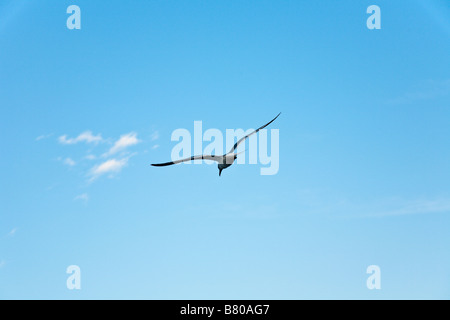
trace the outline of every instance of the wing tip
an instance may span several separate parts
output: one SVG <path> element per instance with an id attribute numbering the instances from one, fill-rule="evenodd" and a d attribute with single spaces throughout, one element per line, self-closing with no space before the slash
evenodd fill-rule
<path id="1" fill-rule="evenodd" d="M 170 164 L 163 163 L 161 164 L 151 164 L 151 166 L 158 167 L 166 166 Z"/>

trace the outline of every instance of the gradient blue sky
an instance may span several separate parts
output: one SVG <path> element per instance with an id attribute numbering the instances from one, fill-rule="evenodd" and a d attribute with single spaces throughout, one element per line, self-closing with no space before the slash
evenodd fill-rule
<path id="1" fill-rule="evenodd" d="M 450 9 L 448 0 L 376 1 L 196 1 L 46 1 L 0 0 L 0 294 L 0 299 L 95 299 L 115 298 L 162 299 L 263 299 L 352 298 L 365 299 L 450 298 Z M 284 112 L 271 128 L 280 130 L 280 171 L 275 176 L 260 176 L 260 165 L 237 165 L 226 170 L 219 179 L 215 165 L 183 165 L 167 168 L 149 167 L 152 162 L 168 161 L 174 144 L 169 137 L 177 127 L 192 130 L 194 120 L 203 120 L 203 128 L 253 128 L 268 121 L 279 112 Z M 140 142 L 118 153 L 102 157 L 123 134 L 134 133 Z M 81 7 L 82 30 L 66 29 L 66 8 L 73 3 Z M 66 289 L 66 269 L 70 265 L 81 266 L 81 291 Z M 366 8 L 373 3 L 381 7 L 382 30 L 368 30 Z M 381 268 L 381 290 L 366 289 L 366 268 L 373 263 Z M 69 145 L 61 144 L 59 137 L 75 138 L 87 130 L 103 140 L 97 144 L 83 141 Z M 117 171 L 93 177 L 92 170 L 109 159 L 123 160 Z"/>

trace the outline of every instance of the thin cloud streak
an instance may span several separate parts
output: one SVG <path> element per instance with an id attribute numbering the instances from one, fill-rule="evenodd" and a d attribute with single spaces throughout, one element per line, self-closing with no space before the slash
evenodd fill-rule
<path id="1" fill-rule="evenodd" d="M 129 158 L 128 156 L 128 158 L 118 159 L 110 159 L 92 168 L 89 174 L 91 178 L 90 179 L 89 181 L 91 182 L 95 180 L 101 176 L 107 174 L 111 174 L 118 173 L 127 165 Z"/>
<path id="2" fill-rule="evenodd" d="M 86 193 L 84 193 L 79 195 L 74 198 L 75 201 L 81 201 L 86 204 L 89 200 L 89 195 Z"/>
<path id="3" fill-rule="evenodd" d="M 18 229 L 19 228 L 14 228 L 6 235 L 9 237 L 11 237 L 15 235 Z"/>
<path id="4" fill-rule="evenodd" d="M 450 213 L 450 199 L 437 199 L 433 200 L 418 200 L 407 203 L 397 207 L 396 209 L 392 209 L 384 211 L 380 211 L 366 216 L 370 217 L 375 217 L 398 216 L 406 215 L 429 214 L 433 214 Z"/>
<path id="5" fill-rule="evenodd" d="M 35 138 L 35 141 L 38 141 L 49 138 L 53 135 L 53 133 L 51 134 L 41 135 Z"/>
<path id="6" fill-rule="evenodd" d="M 128 147 L 133 146 L 139 143 L 140 141 L 137 137 L 137 133 L 133 132 L 130 133 L 126 134 L 125 134 L 120 137 L 114 144 L 107 153 L 106 153 L 102 156 L 108 156 L 113 155 L 128 148 Z"/>
<path id="7" fill-rule="evenodd" d="M 65 164 L 69 166 L 71 166 L 71 167 L 76 165 L 76 162 L 70 158 L 66 158 L 64 161 L 64 165 Z"/>
<path id="8" fill-rule="evenodd" d="M 151 136 L 151 140 L 154 141 L 158 140 L 160 136 L 158 131 L 155 131 Z"/>
<path id="9" fill-rule="evenodd" d="M 418 101 L 426 100 L 430 100 L 446 96 L 450 94 L 450 78 L 445 80 L 441 81 L 430 80 L 422 84 L 422 88 L 412 91 L 406 93 L 388 101 L 389 104 L 407 104 L 412 103 Z"/>
<path id="10" fill-rule="evenodd" d="M 99 134 L 97 135 L 93 135 L 91 131 L 85 131 L 79 135 L 75 138 L 69 138 L 65 135 L 59 137 L 58 140 L 61 144 L 68 145 L 76 144 L 80 142 L 84 142 L 90 144 L 96 144 L 103 141 L 103 137 Z"/>

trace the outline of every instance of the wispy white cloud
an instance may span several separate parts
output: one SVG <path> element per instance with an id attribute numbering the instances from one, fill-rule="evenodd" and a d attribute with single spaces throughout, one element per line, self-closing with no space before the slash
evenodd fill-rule
<path id="1" fill-rule="evenodd" d="M 63 162 L 66 165 L 71 166 L 75 166 L 76 164 L 76 162 L 70 158 L 65 158 Z"/>
<path id="2" fill-rule="evenodd" d="M 296 205 L 297 210 L 304 213 L 318 215 L 322 214 L 337 217 L 354 219 L 367 218 L 374 218 L 415 215 L 450 214 L 450 194 L 424 197 L 410 198 L 403 198 L 398 196 L 375 198 L 370 200 L 366 199 L 362 202 L 348 196 L 338 191 L 332 192 L 328 190 L 312 189 L 305 189 L 301 190 L 297 190 Z"/>
<path id="3" fill-rule="evenodd" d="M 154 141 L 158 140 L 160 136 L 158 131 L 154 131 L 156 132 L 153 132 L 151 136 L 151 140 Z"/>
<path id="4" fill-rule="evenodd" d="M 14 236 L 16 233 L 18 229 L 19 228 L 14 228 L 9 232 L 8 232 L 7 236 L 10 237 Z"/>
<path id="5" fill-rule="evenodd" d="M 45 135 L 41 135 L 35 138 L 35 141 L 38 141 L 49 138 L 54 134 L 47 134 Z"/>
<path id="6" fill-rule="evenodd" d="M 395 98 L 388 101 L 388 103 L 393 104 L 405 104 L 412 103 L 417 101 L 426 100 L 430 100 L 445 96 L 450 95 L 450 79 L 440 80 L 442 81 L 431 80 L 421 83 L 420 87 L 405 93 Z"/>
<path id="7" fill-rule="evenodd" d="M 6 265 L 6 262 L 4 260 L 0 260 L 0 268 L 1 268 Z"/>
<path id="8" fill-rule="evenodd" d="M 156 144 L 152 146 L 153 151 L 154 150 L 160 147 L 158 144 Z"/>
<path id="9" fill-rule="evenodd" d="M 440 199 L 422 199 L 400 203 L 394 206 L 392 204 L 389 208 L 367 215 L 372 217 L 395 216 L 408 215 L 427 214 L 450 213 L 450 199 L 442 198 Z"/>
<path id="10" fill-rule="evenodd" d="M 121 151 L 123 151 L 127 148 L 134 145 L 138 144 L 140 141 L 137 137 L 137 133 L 133 132 L 127 134 L 125 134 L 120 137 L 114 144 L 107 153 L 106 153 L 102 156 L 108 156 L 113 155 Z"/>
<path id="11" fill-rule="evenodd" d="M 103 141 L 103 137 L 99 134 L 97 135 L 93 135 L 91 131 L 85 131 L 79 135 L 75 138 L 68 138 L 67 135 L 60 136 L 58 139 L 59 143 L 67 145 L 76 144 L 80 142 L 83 142 L 91 144 L 93 143 L 96 144 Z"/>
<path id="12" fill-rule="evenodd" d="M 93 167 L 90 171 L 89 176 L 91 177 L 89 181 L 93 181 L 95 180 L 99 177 L 105 174 L 110 174 L 119 173 L 123 168 L 123 167 L 127 165 L 129 158 L 128 156 L 128 158 L 118 159 L 111 159 Z"/>
<path id="13" fill-rule="evenodd" d="M 82 171 L 88 161 L 92 163 L 85 173 L 89 183 L 92 182 L 101 176 L 107 175 L 110 177 L 120 172 L 128 163 L 129 159 L 137 153 L 131 153 L 129 149 L 143 141 L 138 138 L 137 132 L 131 132 L 121 135 L 118 139 L 114 140 L 107 138 L 103 138 L 101 134 L 93 134 L 92 131 L 85 131 L 75 137 L 70 137 L 63 135 L 58 138 L 59 143 L 63 145 L 73 145 L 78 143 L 89 144 L 88 149 L 85 154 L 80 156 L 76 162 L 73 157 L 58 157 L 57 160 L 70 167 L 78 166 L 76 167 Z M 103 143 L 101 147 L 104 148 L 106 144 L 110 144 L 109 149 L 104 150 L 103 153 L 98 153 L 100 146 L 97 145 Z M 81 195 L 74 198 L 77 200 L 87 201 L 87 199 Z"/>
<path id="14" fill-rule="evenodd" d="M 89 195 L 87 193 L 83 193 L 83 194 L 78 195 L 73 199 L 76 201 L 81 201 L 86 204 L 89 200 Z"/>

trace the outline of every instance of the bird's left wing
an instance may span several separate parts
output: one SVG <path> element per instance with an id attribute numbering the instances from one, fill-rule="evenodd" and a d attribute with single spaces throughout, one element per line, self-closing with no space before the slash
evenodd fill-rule
<path id="1" fill-rule="evenodd" d="M 196 155 L 198 156 L 194 156 L 187 158 L 178 160 L 170 162 L 155 164 L 150 164 L 153 166 L 159 167 L 172 165 L 187 161 L 198 160 L 202 159 L 211 160 L 219 162 L 221 157 L 216 156 L 212 155 Z"/>

